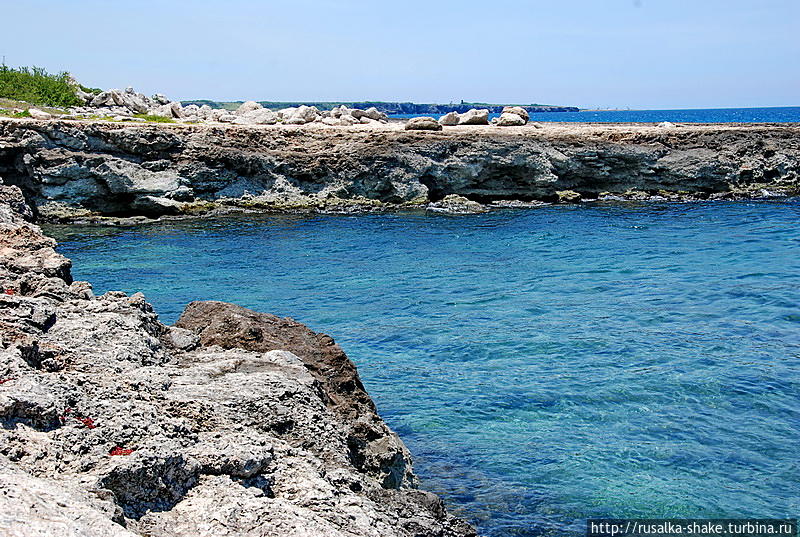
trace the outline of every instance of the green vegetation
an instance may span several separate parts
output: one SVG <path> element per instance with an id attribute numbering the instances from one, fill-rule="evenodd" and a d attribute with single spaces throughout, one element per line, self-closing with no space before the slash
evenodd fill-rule
<path id="1" fill-rule="evenodd" d="M 15 100 L 25 101 L 32 104 L 39 105 L 64 107 L 75 106 L 82 104 L 76 95 L 75 88 L 71 83 L 69 74 L 65 72 L 50 74 L 45 69 L 37 67 L 30 68 L 22 67 L 17 69 L 11 68 L 3 64 L 0 68 L 0 97 Z"/>
<path id="2" fill-rule="evenodd" d="M 79 87 L 83 92 L 95 95 L 101 94 L 103 90 L 99 88 L 92 88 L 84 86 L 81 84 L 79 84 Z"/>
<path id="3" fill-rule="evenodd" d="M 28 110 L 23 110 L 19 112 L 12 112 L 12 111 L 0 108 L 0 116 L 10 117 L 15 118 L 28 118 L 32 116 Z"/>
<path id="4" fill-rule="evenodd" d="M 134 114 L 133 117 L 143 119 L 149 122 L 164 123 L 175 123 L 174 119 L 156 115 L 144 114 Z"/>

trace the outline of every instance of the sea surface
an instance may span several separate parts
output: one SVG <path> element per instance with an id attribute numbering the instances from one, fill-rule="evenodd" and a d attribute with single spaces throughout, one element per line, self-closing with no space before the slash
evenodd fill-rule
<path id="1" fill-rule="evenodd" d="M 530 114 L 530 121 L 555 122 L 562 122 L 643 123 L 652 122 L 656 123 L 665 121 L 679 123 L 765 123 L 800 122 L 800 107 L 765 107 L 761 108 L 694 109 L 674 110 L 623 110 L 601 111 L 561 112 L 547 112 Z M 410 115 L 406 114 L 391 116 L 398 118 L 408 118 L 426 114 Z M 490 118 L 498 117 L 500 114 L 490 114 Z M 435 114 L 431 116 L 437 119 L 442 116 Z"/>
<path id="2" fill-rule="evenodd" d="M 165 223 L 130 228 L 48 227 L 61 242 L 60 251 L 74 260 L 74 277 L 92 281 L 98 294 L 111 289 L 145 293 L 165 322 L 172 323 L 191 299 L 218 299 L 294 318 L 335 337 L 356 364 L 382 415 L 411 448 L 423 487 L 443 495 L 451 510 L 475 523 L 483 536 L 583 535 L 586 517 L 796 517 L 800 509 L 800 200 L 775 201 L 556 206 L 465 216 L 398 214 L 347 216 L 258 216 Z"/>

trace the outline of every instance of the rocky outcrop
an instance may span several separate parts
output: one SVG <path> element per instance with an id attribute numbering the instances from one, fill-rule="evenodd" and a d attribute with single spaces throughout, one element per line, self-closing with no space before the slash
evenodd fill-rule
<path id="1" fill-rule="evenodd" d="M 368 210 L 393 204 L 423 206 L 453 193 L 479 203 L 518 201 L 558 202 L 558 192 L 570 190 L 584 199 L 656 196 L 660 199 L 756 196 L 796 193 L 800 174 L 800 127 L 789 125 L 679 125 L 669 128 L 647 125 L 605 125 L 545 124 L 498 128 L 487 126 L 448 127 L 441 131 L 407 131 L 399 124 L 332 129 L 315 125 L 236 126 L 137 125 L 0 119 L 0 176 L 22 188 L 44 216 L 54 219 L 71 217 L 194 214 L 231 208 L 250 210 L 338 210 L 344 206 Z"/>
<path id="2" fill-rule="evenodd" d="M 79 535 L 89 537 L 194 537 L 227 535 L 316 537 L 393 536 L 474 537 L 471 526 L 447 514 L 439 497 L 417 489 L 408 450 L 377 414 L 352 364 L 332 339 L 292 321 L 217 302 L 191 303 L 176 327 L 164 326 L 141 294 L 108 293 L 96 297 L 88 283 L 71 281 L 69 260 L 54 251 L 55 243 L 30 222 L 33 213 L 16 187 L 0 186 L 0 477 L 0 535 Z"/>

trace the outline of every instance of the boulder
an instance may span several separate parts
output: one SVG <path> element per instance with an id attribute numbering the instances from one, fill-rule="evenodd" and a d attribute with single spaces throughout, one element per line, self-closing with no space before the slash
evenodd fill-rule
<path id="1" fill-rule="evenodd" d="M 447 126 L 455 126 L 459 124 L 460 114 L 454 111 L 452 111 L 442 116 L 438 121 L 440 125 Z"/>
<path id="2" fill-rule="evenodd" d="M 375 107 L 371 107 L 364 111 L 364 116 L 370 119 L 377 121 L 388 121 L 388 117 L 385 113 L 381 112 Z"/>
<path id="3" fill-rule="evenodd" d="M 283 122 L 286 124 L 296 124 L 301 125 L 315 121 L 319 115 L 319 111 L 316 107 L 303 105 L 298 108 L 285 109 L 281 111 L 283 114 Z"/>
<path id="4" fill-rule="evenodd" d="M 199 112 L 200 109 L 201 108 L 194 104 L 190 104 L 185 107 L 183 107 L 183 114 L 186 118 L 187 117 L 197 116 Z"/>
<path id="5" fill-rule="evenodd" d="M 246 101 L 234 112 L 238 115 L 243 115 L 249 112 L 261 109 L 264 107 L 262 105 L 254 101 Z"/>
<path id="6" fill-rule="evenodd" d="M 33 119 L 42 120 L 47 120 L 53 117 L 51 114 L 35 108 L 31 108 L 27 111 Z"/>
<path id="7" fill-rule="evenodd" d="M 519 116 L 525 120 L 525 122 L 529 121 L 529 116 L 528 112 L 524 107 L 518 106 L 503 107 L 502 113 L 508 113 L 515 114 Z"/>
<path id="8" fill-rule="evenodd" d="M 488 119 L 489 113 L 488 109 L 472 109 L 460 115 L 459 125 L 488 125 L 489 121 Z"/>
<path id="9" fill-rule="evenodd" d="M 442 126 L 437 121 L 431 117 L 424 116 L 422 117 L 417 117 L 409 119 L 405 126 L 405 130 L 426 130 L 437 131 L 442 130 Z"/>
<path id="10" fill-rule="evenodd" d="M 524 126 L 527 122 L 524 118 L 514 113 L 504 112 L 500 116 L 495 123 L 496 125 L 501 127 L 510 126 Z"/>
<path id="11" fill-rule="evenodd" d="M 157 93 L 152 96 L 152 99 L 155 103 L 163 105 L 171 103 L 170 102 L 170 100 L 164 95 L 160 93 Z"/>
<path id="12" fill-rule="evenodd" d="M 246 125 L 267 124 L 273 124 L 277 123 L 278 119 L 276 114 L 270 110 L 263 108 L 252 110 L 242 115 L 237 116 L 233 123 Z"/>
<path id="13" fill-rule="evenodd" d="M 579 203 L 582 197 L 579 193 L 571 190 L 565 190 L 561 191 L 556 191 L 556 195 L 558 196 L 558 201 L 564 203 Z"/>
<path id="14" fill-rule="evenodd" d="M 427 210 L 434 212 L 438 212 L 450 214 L 475 214 L 485 212 L 486 208 L 482 204 L 468 199 L 462 196 L 454 194 L 446 195 L 442 200 L 431 203 L 427 206 Z"/>

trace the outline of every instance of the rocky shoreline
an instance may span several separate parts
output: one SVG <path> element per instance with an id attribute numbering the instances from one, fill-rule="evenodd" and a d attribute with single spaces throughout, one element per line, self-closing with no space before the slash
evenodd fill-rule
<path id="1" fill-rule="evenodd" d="M 21 188 L 43 221 L 121 222 L 147 218 L 212 215 L 233 211 L 288 212 L 363 212 L 410 209 L 461 213 L 478 212 L 498 207 L 523 207 L 551 203 L 579 203 L 588 201 L 730 199 L 794 195 L 800 191 L 800 127 L 793 124 L 660 125 L 638 124 L 532 124 L 499 128 L 483 125 L 456 125 L 440 131 L 408 131 L 393 122 L 331 127 L 320 123 L 301 125 L 243 125 L 123 124 L 115 122 L 0 119 L 0 178 Z"/>
<path id="2" fill-rule="evenodd" d="M 395 536 L 474 537 L 474 528 L 447 513 L 439 497 L 417 489 L 409 451 L 377 414 L 353 364 L 333 340 L 294 321 L 219 302 L 190 303 L 175 326 L 165 326 L 142 295 L 111 292 L 95 297 L 90 283 L 71 280 L 71 261 L 54 251 L 55 241 L 41 233 L 19 187 L 0 184 L 0 535 L 80 535 L 86 537 L 192 537 L 229 535 L 314 537 Z"/>

